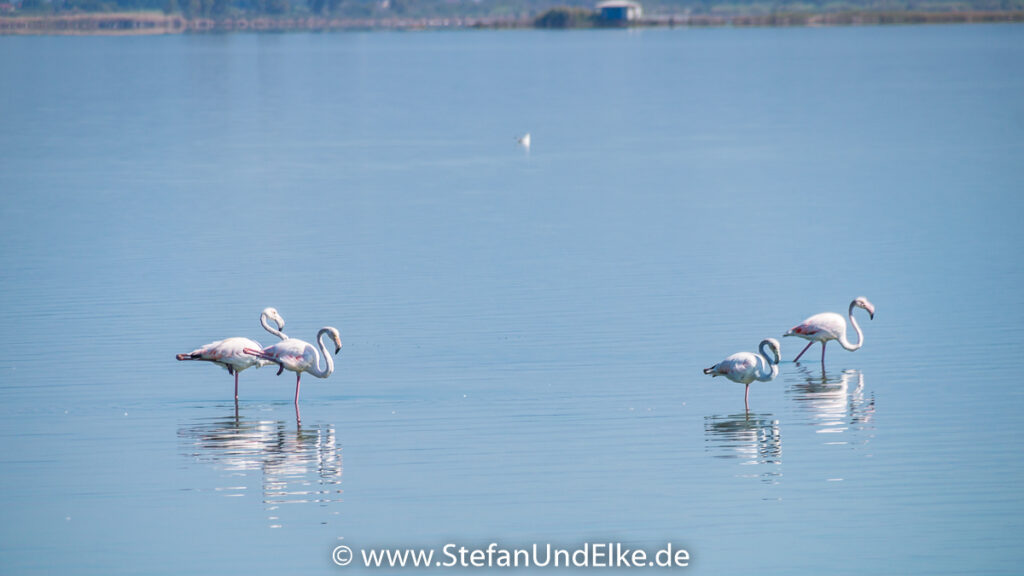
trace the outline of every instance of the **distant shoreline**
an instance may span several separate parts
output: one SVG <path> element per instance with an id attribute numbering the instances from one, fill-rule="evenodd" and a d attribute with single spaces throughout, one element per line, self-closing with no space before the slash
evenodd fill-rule
<path id="1" fill-rule="evenodd" d="M 154 35 L 192 33 L 387 30 L 495 29 L 534 28 L 533 19 L 471 17 L 386 19 L 364 19 L 313 17 L 243 17 L 211 19 L 207 18 L 188 19 L 180 15 L 169 15 L 158 12 L 114 12 L 110 13 L 76 13 L 34 16 L 0 16 L 0 35 Z M 794 12 L 767 14 L 708 15 L 698 14 L 648 17 L 629 23 L 632 28 L 666 27 L 779 27 L 970 23 L 1024 23 L 1024 11 L 964 11 L 934 12 L 912 11 L 850 11 L 830 13 Z"/>

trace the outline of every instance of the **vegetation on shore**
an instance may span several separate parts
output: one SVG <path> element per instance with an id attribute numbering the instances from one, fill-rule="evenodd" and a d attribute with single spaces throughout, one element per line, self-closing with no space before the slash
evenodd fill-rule
<path id="1" fill-rule="evenodd" d="M 553 28 L 557 29 L 593 27 L 599 22 L 596 13 L 592 10 L 575 7 L 568 7 L 560 6 L 548 10 L 533 19 L 533 25 L 539 28 Z"/>

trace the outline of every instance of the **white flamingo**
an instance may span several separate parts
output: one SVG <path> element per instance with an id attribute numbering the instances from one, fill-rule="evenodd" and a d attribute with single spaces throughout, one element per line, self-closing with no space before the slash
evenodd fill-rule
<path id="1" fill-rule="evenodd" d="M 771 337 L 761 341 L 759 345 L 759 353 L 741 352 L 733 354 L 713 366 L 703 370 L 704 374 L 709 374 L 713 377 L 724 376 L 730 380 L 746 384 L 745 397 L 745 406 L 749 412 L 749 386 L 754 380 L 767 382 L 773 380 L 779 373 L 778 365 L 781 360 L 781 350 L 780 343 Z M 766 346 L 774 357 L 769 357 L 765 350 Z"/>
<path id="2" fill-rule="evenodd" d="M 335 345 L 335 355 L 339 352 L 342 346 L 338 329 L 331 327 L 323 327 L 317 334 L 316 341 L 326 361 L 326 368 L 320 368 L 320 355 L 312 344 L 298 339 L 287 339 L 262 349 L 255 347 L 246 347 L 244 352 L 251 355 L 254 359 L 261 359 L 279 365 L 278 376 L 285 369 L 296 373 L 295 405 L 298 406 L 301 373 L 306 372 L 318 378 L 327 378 L 334 372 L 334 363 L 322 339 L 324 335 L 328 335 Z"/>
<path id="3" fill-rule="evenodd" d="M 864 308 L 872 320 L 876 309 L 873 304 L 864 297 L 858 297 L 850 303 L 848 314 L 850 322 L 858 337 L 857 344 L 851 344 L 846 338 L 846 322 L 840 314 L 828 312 L 817 314 L 808 318 L 798 325 L 790 329 L 784 336 L 795 336 L 809 340 L 808 344 L 793 361 L 795 362 L 816 342 L 822 342 L 822 365 L 824 365 L 826 343 L 831 340 L 837 340 L 842 347 L 850 351 L 855 351 L 862 347 L 865 338 L 853 314 L 854 308 Z"/>
<path id="4" fill-rule="evenodd" d="M 259 367 L 270 363 L 244 353 L 244 348 L 261 347 L 259 343 L 251 339 L 242 337 L 233 337 L 207 344 L 189 353 L 177 354 L 176 357 L 178 361 L 195 360 L 212 362 L 225 368 L 230 374 L 234 375 L 235 385 L 235 399 L 238 400 L 238 373 L 246 369 L 255 366 Z M 260 317 L 260 322 L 264 329 L 283 340 L 289 338 L 281 331 L 286 323 L 275 308 L 269 307 L 263 310 Z M 268 323 L 268 319 L 274 321 L 277 325 L 277 329 L 272 328 Z"/>

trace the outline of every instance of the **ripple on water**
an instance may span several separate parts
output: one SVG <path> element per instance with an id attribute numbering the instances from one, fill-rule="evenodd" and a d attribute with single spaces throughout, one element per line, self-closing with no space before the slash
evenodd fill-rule
<path id="1" fill-rule="evenodd" d="M 342 502 L 342 486 L 343 466 L 342 451 L 333 426 L 322 424 L 302 426 L 279 420 L 262 420 L 239 416 L 236 409 L 234 416 L 198 419 L 179 428 L 178 435 L 182 443 L 183 454 L 194 464 L 208 466 L 220 472 L 221 484 L 213 490 L 227 497 L 242 497 L 248 494 L 257 480 L 264 509 L 275 513 L 267 517 L 272 527 L 281 527 L 279 508 L 284 505 L 318 504 L 322 506 Z"/>
<path id="2" fill-rule="evenodd" d="M 866 445 L 873 435 L 876 402 L 873 392 L 866 392 L 864 373 L 858 369 L 848 369 L 832 373 L 809 366 L 796 364 L 795 369 L 785 375 L 784 382 L 788 384 L 787 395 L 794 401 L 795 419 L 813 426 L 817 434 L 823 435 L 822 443 L 841 445 Z"/>
<path id="3" fill-rule="evenodd" d="M 706 416 L 704 424 L 706 450 L 717 458 L 738 460 L 741 465 L 753 467 L 754 472 L 739 474 L 739 476 L 757 478 L 768 483 L 777 483 L 781 476 L 782 452 L 782 435 L 779 421 L 772 413 L 748 413 L 743 414 Z"/>

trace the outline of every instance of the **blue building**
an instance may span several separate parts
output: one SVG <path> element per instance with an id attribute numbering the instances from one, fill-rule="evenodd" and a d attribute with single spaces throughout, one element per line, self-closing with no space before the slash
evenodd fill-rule
<path id="1" fill-rule="evenodd" d="M 642 15 L 642 8 L 639 3 L 629 0 L 607 0 L 596 5 L 601 20 L 608 23 L 620 23 L 624 24 L 639 19 Z"/>

